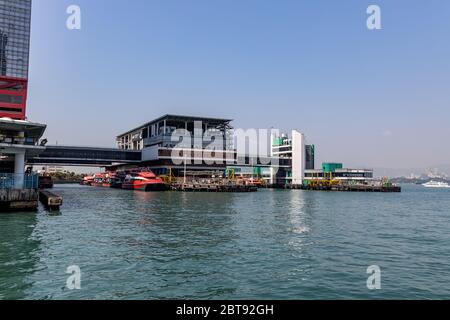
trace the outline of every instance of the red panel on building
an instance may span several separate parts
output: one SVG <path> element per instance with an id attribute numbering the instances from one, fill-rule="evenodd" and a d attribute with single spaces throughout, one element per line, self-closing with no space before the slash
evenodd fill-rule
<path id="1" fill-rule="evenodd" d="M 4 77 L 0 76 L 0 117 L 6 117 L 17 120 L 25 120 L 26 116 L 26 110 L 27 88 L 28 81 L 24 79 L 15 78 L 9 77 Z"/>

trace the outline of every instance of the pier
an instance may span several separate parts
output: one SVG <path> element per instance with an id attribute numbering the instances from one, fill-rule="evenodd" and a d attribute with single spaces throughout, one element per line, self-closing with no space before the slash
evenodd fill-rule
<path id="1" fill-rule="evenodd" d="M 347 192 L 368 192 L 389 193 L 400 193 L 402 190 L 400 186 L 396 186 L 392 185 L 393 186 L 361 185 L 340 185 L 336 186 L 303 186 L 302 188 L 303 190 L 320 191 L 324 191 Z"/>
<path id="2" fill-rule="evenodd" d="M 11 211 L 22 211 L 37 210 L 39 197 L 38 190 L 38 176 L 34 174 L 0 174 L 0 210 L 8 212 Z"/>
<path id="3" fill-rule="evenodd" d="M 236 193 L 257 192 L 258 190 L 257 186 L 247 185 L 237 185 L 215 184 L 195 184 L 197 183 L 192 184 L 186 183 L 188 184 L 176 184 L 171 186 L 172 190 L 176 191 L 191 192 L 225 192 L 232 193 L 230 192 Z"/>
<path id="4" fill-rule="evenodd" d="M 186 177 L 182 178 L 181 177 L 175 178 L 170 175 L 166 179 L 171 186 L 171 190 L 187 192 L 232 192 L 236 193 L 253 192 L 257 192 L 258 188 L 254 184 L 246 183 L 242 180 L 223 177 L 223 173 L 212 171 L 195 172 L 194 170 L 185 172 Z"/>
<path id="5" fill-rule="evenodd" d="M 28 211 L 37 210 L 38 204 L 38 191 L 35 189 L 22 190 L 8 189 L 0 189 L 0 210 L 8 212 L 9 211 Z"/>
<path id="6" fill-rule="evenodd" d="M 400 186 L 392 185 L 341 185 L 317 184 L 315 185 L 269 185 L 265 187 L 270 189 L 289 190 L 302 190 L 313 191 L 346 192 L 367 192 L 390 193 L 399 193 L 403 190 Z"/>
<path id="7" fill-rule="evenodd" d="M 63 198 L 51 192 L 41 190 L 39 193 L 39 199 L 46 209 L 50 211 L 59 211 L 63 203 Z"/>

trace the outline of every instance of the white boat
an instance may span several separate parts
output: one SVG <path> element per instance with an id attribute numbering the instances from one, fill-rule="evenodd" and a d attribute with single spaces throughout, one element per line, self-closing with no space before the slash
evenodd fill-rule
<path id="1" fill-rule="evenodd" d="M 449 184 L 444 182 L 431 181 L 427 183 L 424 183 L 423 185 L 424 187 L 431 188 L 450 188 L 450 186 Z"/>

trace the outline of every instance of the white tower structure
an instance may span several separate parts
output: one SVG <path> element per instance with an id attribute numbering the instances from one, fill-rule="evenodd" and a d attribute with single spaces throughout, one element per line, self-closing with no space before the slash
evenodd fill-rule
<path id="1" fill-rule="evenodd" d="M 292 185 L 299 185 L 303 184 L 304 175 L 305 169 L 305 135 L 294 129 L 292 132 Z"/>

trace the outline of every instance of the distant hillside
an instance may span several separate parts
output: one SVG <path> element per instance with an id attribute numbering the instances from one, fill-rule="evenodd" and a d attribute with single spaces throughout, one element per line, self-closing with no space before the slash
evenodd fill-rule
<path id="1" fill-rule="evenodd" d="M 442 178 L 446 178 L 450 177 L 450 165 L 437 165 L 439 166 L 434 166 L 430 168 L 410 168 L 406 169 L 390 168 L 376 168 L 374 173 L 376 177 L 389 177 L 393 178 L 400 177 L 409 177 L 414 176 L 417 178 L 421 177 L 425 180 L 428 178 L 435 178 L 435 176 L 441 176 Z"/>

